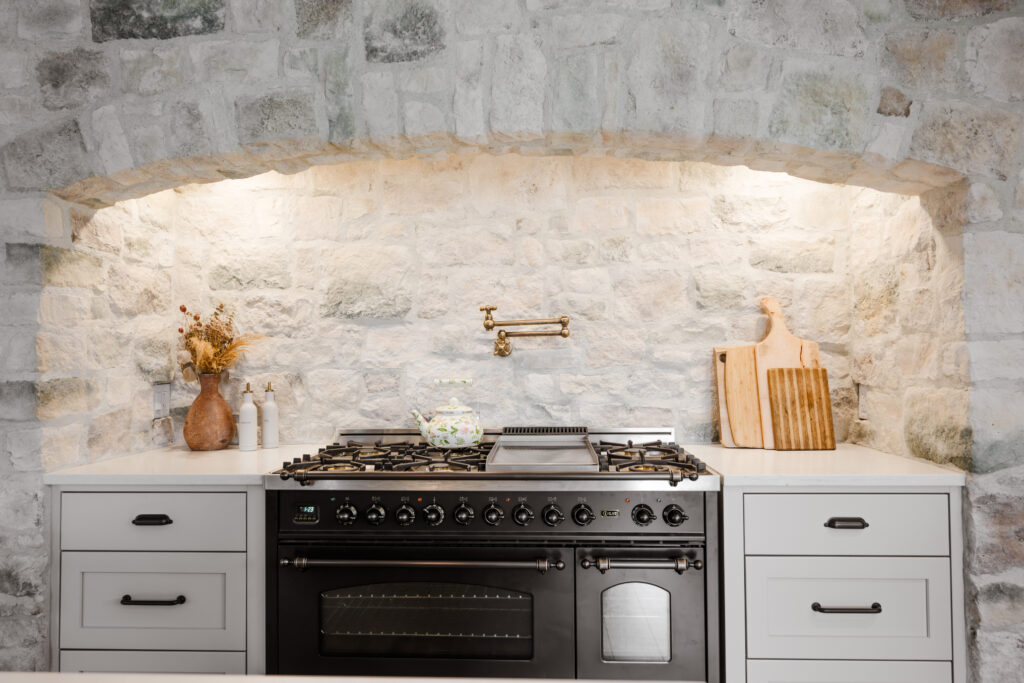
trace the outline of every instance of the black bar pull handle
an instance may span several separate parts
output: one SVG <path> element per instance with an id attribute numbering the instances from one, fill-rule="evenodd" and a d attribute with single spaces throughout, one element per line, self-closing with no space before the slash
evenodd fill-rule
<path id="1" fill-rule="evenodd" d="M 819 602 L 814 602 L 811 606 L 812 611 L 824 614 L 877 614 L 882 612 L 882 606 L 878 602 L 872 603 L 870 607 L 823 607 Z"/>
<path id="2" fill-rule="evenodd" d="M 169 525 L 173 523 L 173 521 L 167 514 L 139 514 L 132 520 L 131 524 L 138 526 L 158 526 Z"/>
<path id="3" fill-rule="evenodd" d="M 476 569 L 480 570 L 513 569 L 535 570 L 544 574 L 549 570 L 563 571 L 567 565 L 561 560 L 551 560 L 547 558 L 540 558 L 532 560 L 491 561 L 469 560 L 465 561 L 449 560 L 350 560 L 318 559 L 299 556 L 292 559 L 285 558 L 278 561 L 281 567 L 290 567 L 300 570 L 315 568 L 395 568 L 432 569 Z"/>
<path id="4" fill-rule="evenodd" d="M 823 526 L 834 529 L 865 529 L 870 526 L 863 518 L 857 517 L 831 517 Z"/>
<path id="5" fill-rule="evenodd" d="M 604 557 L 584 558 L 579 565 L 584 569 L 597 568 L 603 575 L 607 570 L 618 569 L 662 569 L 673 570 L 680 574 L 688 570 L 701 570 L 704 566 L 703 561 L 686 558 L 672 558 L 661 560 L 656 560 L 641 559 L 637 560 L 625 559 L 617 559 Z"/>
<path id="6" fill-rule="evenodd" d="M 185 596 L 179 594 L 176 598 L 168 600 L 139 600 L 133 599 L 129 594 L 124 594 L 120 601 L 120 605 L 133 606 L 171 606 L 183 604 L 186 602 Z"/>

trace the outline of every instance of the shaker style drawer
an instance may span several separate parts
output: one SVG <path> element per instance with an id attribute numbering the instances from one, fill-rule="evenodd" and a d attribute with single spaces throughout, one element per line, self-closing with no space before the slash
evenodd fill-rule
<path id="1" fill-rule="evenodd" d="M 159 553 L 65 552 L 61 554 L 60 645 L 62 649 L 89 648 L 176 650 L 245 650 L 245 555 L 240 553 Z"/>
<path id="2" fill-rule="evenodd" d="M 850 555 L 949 556 L 949 527 L 948 496 L 944 494 L 745 494 L 744 499 L 745 555 Z"/>
<path id="3" fill-rule="evenodd" d="M 108 492 L 86 493 L 62 493 L 61 502 L 61 549 L 66 550 L 132 550 L 244 551 L 246 543 L 246 516 L 245 493 L 112 493 Z"/>
<path id="4" fill-rule="evenodd" d="M 747 666 L 747 683 L 952 683 L 952 662 L 903 662 L 845 661 L 841 662 L 772 660 L 749 660 Z"/>
<path id="5" fill-rule="evenodd" d="M 948 660 L 952 658 L 950 562 L 947 558 L 904 558 L 748 557 L 746 561 L 747 611 L 747 658 L 802 659 Z"/>
<path id="6" fill-rule="evenodd" d="M 246 654 L 242 652 L 230 652 L 130 651 L 89 650 L 62 650 L 60 654 L 60 672 L 134 673 L 246 674 Z"/>

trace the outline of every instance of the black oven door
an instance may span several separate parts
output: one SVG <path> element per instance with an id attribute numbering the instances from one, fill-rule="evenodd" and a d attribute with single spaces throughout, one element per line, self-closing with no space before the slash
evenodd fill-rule
<path id="1" fill-rule="evenodd" d="M 526 548 L 522 547 L 450 548 L 434 546 L 366 547 L 281 546 L 278 555 L 277 590 L 277 673 L 398 676 L 551 677 L 571 678 L 575 675 L 573 651 L 573 551 L 561 548 Z"/>
<path id="2" fill-rule="evenodd" d="M 704 548 L 663 547 L 656 548 L 594 548 L 577 550 L 576 562 L 577 677 L 587 679 L 707 681 Z"/>

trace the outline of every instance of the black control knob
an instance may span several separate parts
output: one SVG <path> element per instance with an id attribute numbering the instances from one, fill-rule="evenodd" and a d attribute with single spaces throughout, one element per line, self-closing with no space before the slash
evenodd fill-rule
<path id="1" fill-rule="evenodd" d="M 652 509 L 647 504 L 639 504 L 634 507 L 632 511 L 632 518 L 635 523 L 640 526 L 646 526 L 652 523 L 655 517 Z"/>
<path id="2" fill-rule="evenodd" d="M 441 524 L 444 519 L 444 512 L 443 508 L 435 504 L 427 505 L 423 510 L 423 516 L 428 525 L 433 526 L 437 526 Z"/>
<path id="3" fill-rule="evenodd" d="M 580 526 L 586 526 L 593 522 L 595 518 L 595 514 L 590 506 L 586 504 L 577 504 L 572 510 L 571 515 L 574 523 Z"/>
<path id="4" fill-rule="evenodd" d="M 386 510 L 382 505 L 375 503 L 366 510 L 365 515 L 367 522 L 375 526 L 384 523 L 386 516 Z"/>
<path id="5" fill-rule="evenodd" d="M 679 526 L 689 519 L 681 507 L 675 504 L 670 504 L 664 508 L 662 516 L 665 522 L 670 526 L 675 527 Z"/>
<path id="6" fill-rule="evenodd" d="M 401 526 L 410 526 L 415 520 L 416 515 L 415 510 L 411 505 L 403 504 L 396 510 L 395 515 L 396 522 Z"/>
<path id="7" fill-rule="evenodd" d="M 453 512 L 453 517 L 456 522 L 461 525 L 469 525 L 474 518 L 475 514 L 473 508 L 465 503 L 462 503 L 457 506 Z"/>
<path id="8" fill-rule="evenodd" d="M 358 514 L 357 509 L 352 504 L 346 504 L 339 507 L 336 512 L 336 517 L 339 523 L 343 525 L 351 525 L 357 520 Z"/>
<path id="9" fill-rule="evenodd" d="M 502 508 L 496 504 L 490 503 L 483 511 L 483 519 L 488 525 L 497 526 L 504 519 L 504 512 Z"/>
<path id="10" fill-rule="evenodd" d="M 528 505 L 524 504 L 518 504 L 513 511 L 513 519 L 516 524 L 520 526 L 527 526 L 534 518 L 534 513 Z"/>
<path id="11" fill-rule="evenodd" d="M 560 524 L 565 520 L 565 515 L 557 504 L 551 504 L 542 509 L 542 519 L 547 526 L 554 527 Z"/>

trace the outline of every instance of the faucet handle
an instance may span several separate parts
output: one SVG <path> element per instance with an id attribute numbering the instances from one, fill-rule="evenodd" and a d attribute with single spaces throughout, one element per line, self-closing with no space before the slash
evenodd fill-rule
<path id="1" fill-rule="evenodd" d="M 483 325 L 486 330 L 492 330 L 495 326 L 494 320 L 491 312 L 497 309 L 497 307 L 492 305 L 485 305 L 480 307 L 481 311 L 485 312 L 485 317 Z"/>

